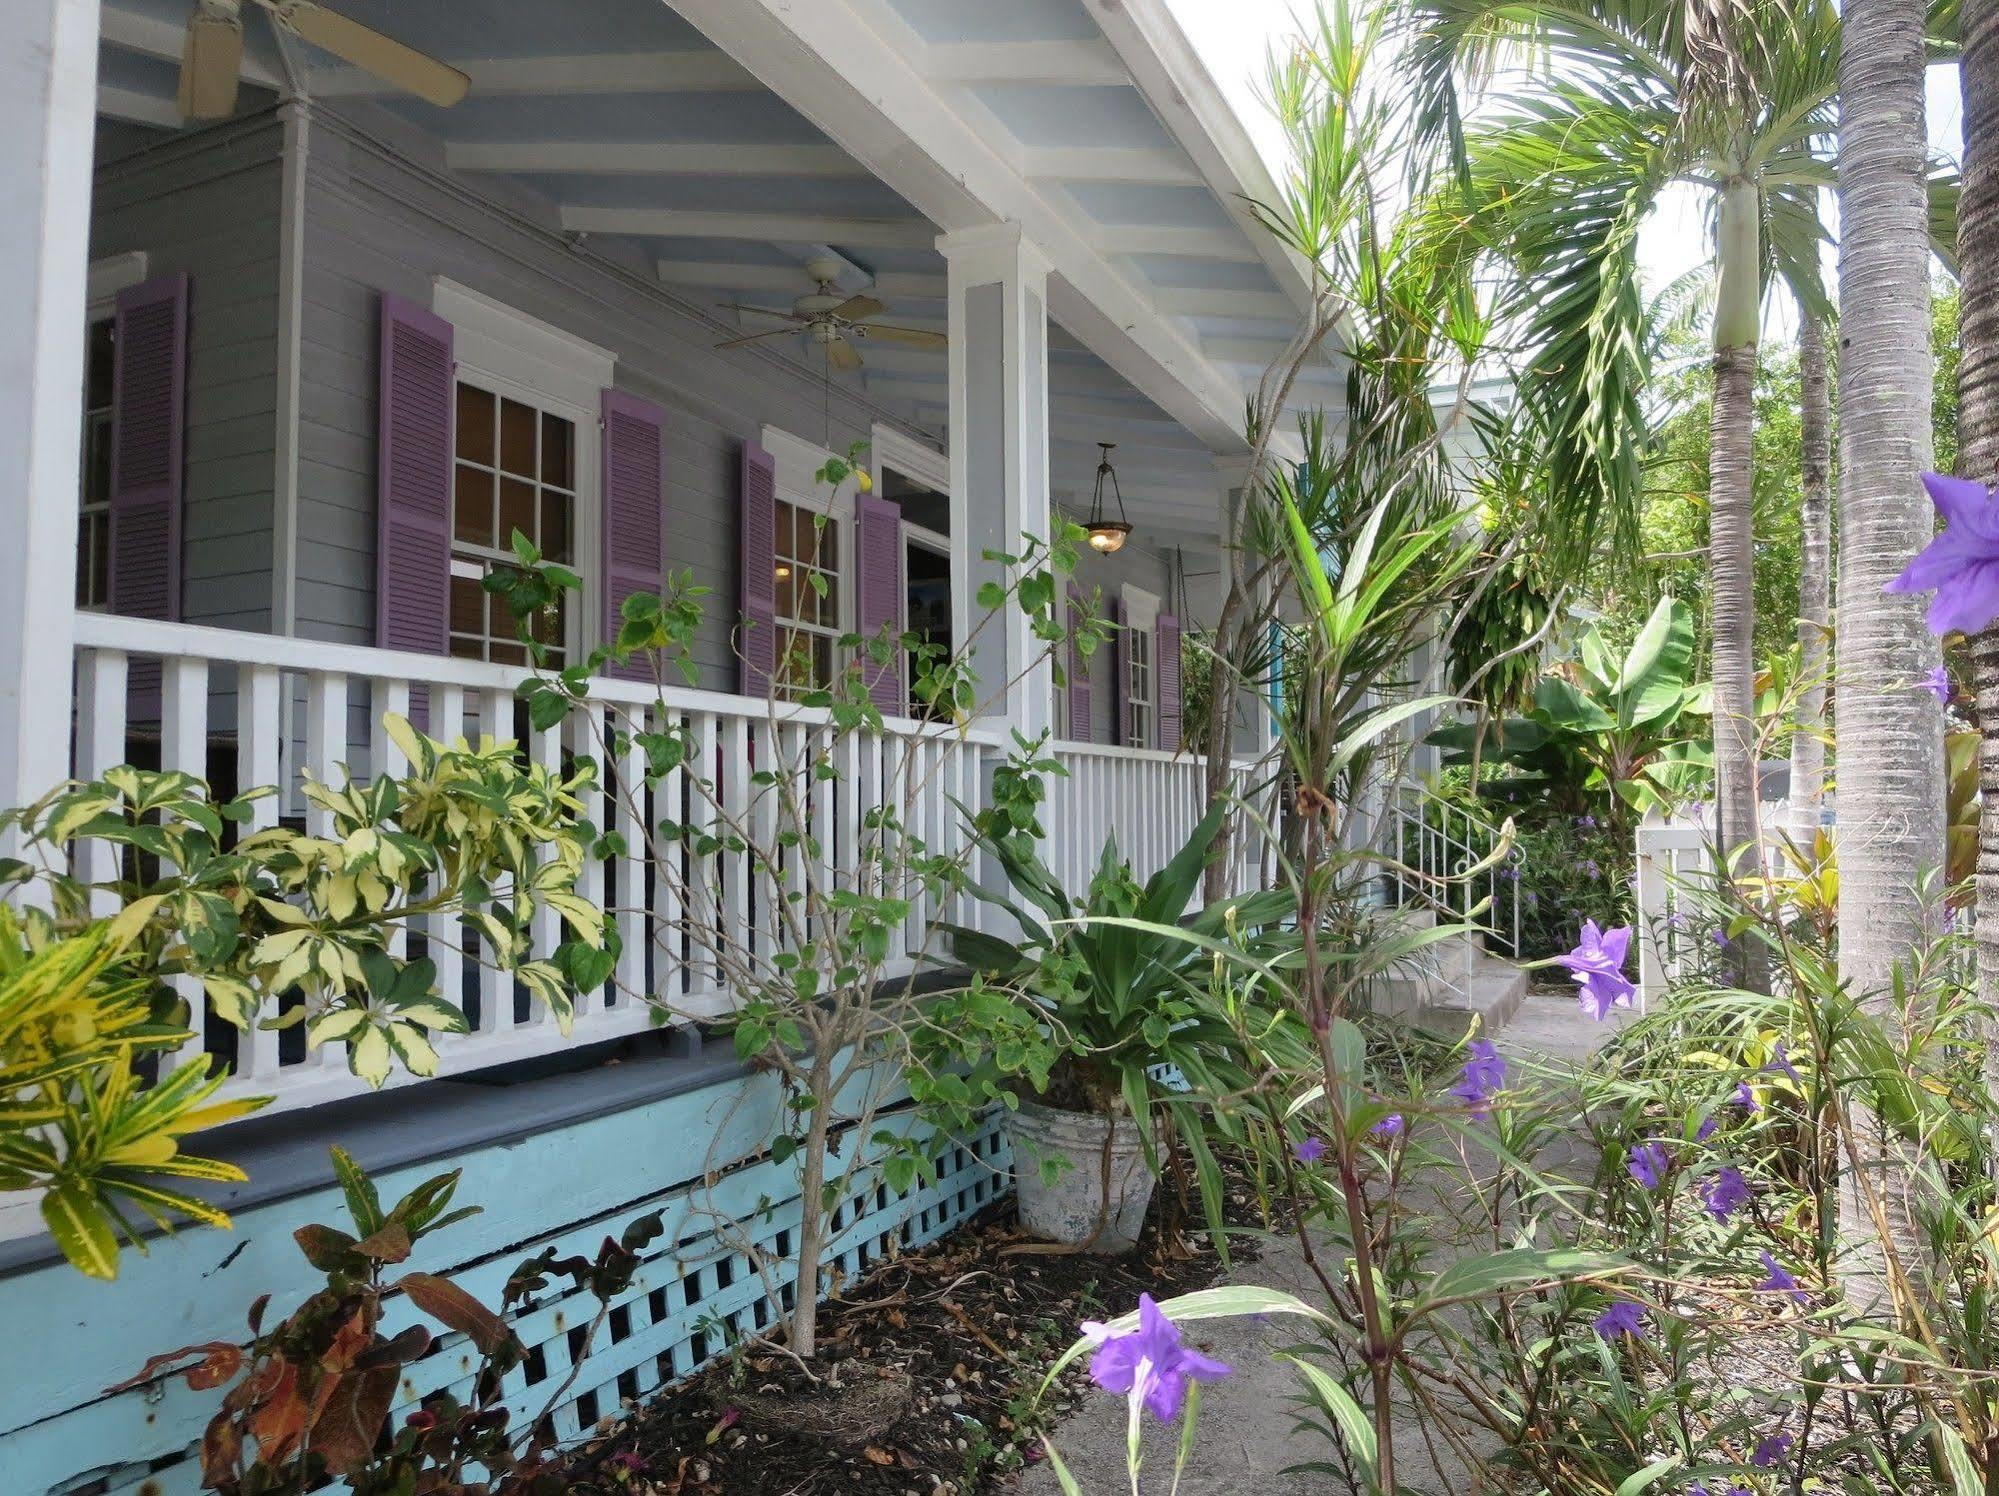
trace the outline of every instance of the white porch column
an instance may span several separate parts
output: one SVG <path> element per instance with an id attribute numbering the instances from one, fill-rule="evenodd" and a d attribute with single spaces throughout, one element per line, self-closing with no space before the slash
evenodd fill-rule
<path id="1" fill-rule="evenodd" d="M 999 579 L 1002 568 L 982 558 L 989 549 L 1018 555 L 1024 533 L 1045 540 L 1050 524 L 1046 349 L 1046 261 L 1013 222 L 943 235 L 937 245 L 948 261 L 949 413 L 954 594 L 968 610 L 958 637 L 965 639 L 984 617 L 973 598 L 984 581 Z M 1034 737 L 1053 723 L 1052 673 L 1046 650 L 1011 603 L 1004 614 L 985 623 L 970 651 L 982 701 L 1014 728 Z M 992 699 L 1005 681 L 1013 681 L 1002 707 Z"/>
<path id="2" fill-rule="evenodd" d="M 1223 573 L 1218 591 L 1226 597 L 1235 560 L 1236 529 L 1249 476 L 1250 459 L 1247 454 L 1213 455 L 1212 460 L 1218 484 L 1218 563 Z M 1267 685 L 1249 684 L 1240 689 L 1237 711 L 1232 715 L 1235 725 L 1231 750 L 1240 756 L 1256 759 L 1268 752 L 1277 738 L 1277 725 Z M 1267 580 L 1260 590 L 1265 597 L 1273 589 Z"/>
<path id="3" fill-rule="evenodd" d="M 22 805 L 67 774 L 86 293 L 99 15 L 99 0 L 8 0 L 0 6 L 0 536 L 0 775 L 0 805 Z"/>

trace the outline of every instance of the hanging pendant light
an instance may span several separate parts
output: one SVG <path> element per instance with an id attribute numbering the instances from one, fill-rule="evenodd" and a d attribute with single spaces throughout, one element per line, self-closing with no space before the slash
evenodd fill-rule
<path id="1" fill-rule="evenodd" d="M 1099 553 L 1110 554 L 1122 548 L 1133 529 L 1126 516 L 1119 485 L 1109 457 L 1116 443 L 1099 442 L 1102 455 L 1096 473 L 1092 508 L 1087 527 L 1088 544 Z M 1116 505 L 1116 519 L 1108 518 L 1105 508 L 1105 491 L 1107 479 Z"/>

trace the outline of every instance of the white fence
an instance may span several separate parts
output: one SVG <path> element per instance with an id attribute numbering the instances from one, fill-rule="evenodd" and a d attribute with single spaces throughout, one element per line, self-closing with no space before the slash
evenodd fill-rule
<path id="1" fill-rule="evenodd" d="M 464 1006 L 474 1031 L 439 1043 L 440 1075 L 447 1077 L 653 1027 L 657 1006 L 688 1020 L 723 1013 L 733 998 L 690 928 L 719 928 L 727 945 L 766 961 L 786 945 L 784 892 L 853 877 L 871 815 L 887 805 L 930 854 L 967 855 L 971 877 L 996 876 L 973 852 L 958 805 L 979 809 L 1001 739 L 988 732 L 892 718 L 884 735 L 834 734 L 826 712 L 730 695 L 600 679 L 559 727 L 533 731 L 515 694 L 519 667 L 94 614 L 78 614 L 74 771 L 87 778 L 144 753 L 156 737 L 159 765 L 210 779 L 220 790 L 277 784 L 287 793 L 255 802 L 256 827 L 301 817 L 308 830 L 323 830 L 326 817 L 296 796 L 300 770 L 337 783 L 343 766 L 357 778 L 406 767 L 380 723 L 385 712 L 412 714 L 431 738 L 516 739 L 535 763 L 558 769 L 568 755 L 601 758 L 605 718 L 686 732 L 725 817 L 756 827 L 767 845 L 779 814 L 777 792 L 754 777 L 776 766 L 805 810 L 822 856 L 792 855 L 775 874 L 756 869 L 748 849 L 696 856 L 687 841 L 648 837 L 649 827 L 716 814 L 673 772 L 648 789 L 634 748 L 606 770 L 585 811 L 599 828 L 619 833 L 627 850 L 587 865 L 578 892 L 614 914 L 623 946 L 614 982 L 581 1000 L 567 1041 L 510 975 L 484 959 L 471 928 L 416 930 L 446 996 Z M 1071 779 L 1050 776 L 1049 862 L 1080 887 L 1111 831 L 1145 877 L 1180 845 L 1199 817 L 1204 768 L 1197 758 L 1064 744 Z M 198 1020 L 189 1055 L 209 1051 L 235 1067 L 227 1094 L 274 1094 L 278 1110 L 311 1105 L 362 1091 L 337 1045 L 306 1052 L 299 1030 L 239 1032 L 211 1013 Z M 977 926 L 988 913 L 970 894 L 954 893 L 941 911 L 919 900 L 909 916 L 905 948 L 913 961 L 934 917 Z M 94 882 L 115 877 L 115 847 L 84 842 L 79 871 Z M 560 939 L 552 913 L 536 931 L 535 954 L 546 955 Z M 819 780 L 810 766 L 830 746 L 841 759 L 833 780 Z M 143 701 L 144 721 L 127 722 L 130 702 Z"/>
<path id="2" fill-rule="evenodd" d="M 1710 820 L 1666 820 L 1655 810 L 1640 823 L 1635 836 L 1635 931 L 1639 944 L 1639 1005 L 1641 1009 L 1679 978 L 1701 951 L 1697 941 L 1708 940 L 1712 949 L 1711 921 L 1700 919 L 1699 893 L 1712 884 L 1716 865 L 1715 834 Z M 1782 802 L 1762 807 L 1760 849 L 1765 875 L 1779 871 L 1790 826 L 1788 805 Z"/>

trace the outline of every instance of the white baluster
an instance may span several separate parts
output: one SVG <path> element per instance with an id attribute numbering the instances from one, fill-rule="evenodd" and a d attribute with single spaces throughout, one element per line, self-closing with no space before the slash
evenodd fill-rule
<path id="1" fill-rule="evenodd" d="M 337 672 L 312 672 L 307 679 L 307 716 L 305 761 L 308 769 L 321 783 L 334 784 L 347 755 L 347 677 Z M 306 818 L 308 833 L 320 837 L 332 836 L 334 827 L 331 813 L 308 802 Z"/>
<path id="2" fill-rule="evenodd" d="M 675 766 L 662 775 L 653 795 L 649 830 L 654 866 L 652 897 L 653 924 L 649 935 L 655 964 L 653 987 L 659 1001 L 677 1010 L 681 1005 L 686 976 L 681 947 L 683 910 L 680 883 L 686 875 L 686 838 L 669 839 L 657 829 L 662 821 L 683 821 L 683 768 Z M 678 713 L 670 709 L 655 719 L 654 729 L 663 734 L 673 734 L 681 722 Z"/>
<path id="3" fill-rule="evenodd" d="M 207 781 L 208 665 L 203 659 L 176 656 L 167 658 L 162 665 L 162 718 L 161 765 L 164 770 L 182 772 Z M 183 973 L 172 978 L 173 989 L 189 1004 L 192 1036 L 175 1055 L 162 1057 L 161 1073 L 204 1057 L 206 1024 L 205 996 L 199 979 Z"/>
<path id="4" fill-rule="evenodd" d="M 721 1012 L 720 979 L 712 946 L 722 919 L 720 893 L 723 852 L 698 856 L 690 847 L 686 859 L 687 890 L 690 901 L 689 993 L 702 995 L 701 1011 Z M 719 813 L 714 802 L 721 796 L 720 774 L 721 732 L 716 714 L 708 710 L 689 714 L 691 746 L 686 772 L 690 775 L 687 800 L 688 829 L 720 836 Z"/>
<path id="5" fill-rule="evenodd" d="M 752 741 L 749 719 L 734 713 L 721 722 L 722 752 L 715 769 L 724 815 L 716 834 L 725 841 L 745 834 L 750 828 L 751 773 L 768 762 L 768 750 L 757 764 L 751 763 Z M 749 850 L 721 850 L 722 950 L 740 955 L 748 952 L 750 939 Z M 726 1003 L 732 1000 L 734 994 L 722 993 Z"/>
<path id="6" fill-rule="evenodd" d="M 468 938 L 461 921 L 450 915 L 433 915 L 426 918 L 428 956 L 435 964 L 438 992 L 446 1002 L 461 1008 L 465 1005 L 464 956 Z M 462 687 L 440 684 L 429 687 L 428 736 L 449 748 L 463 732 L 464 701 Z M 451 1040 L 447 1048 L 473 1042 L 470 1037 Z M 490 1015 L 481 1013 L 481 1026 L 490 1021 Z"/>
<path id="7" fill-rule="evenodd" d="M 369 768 L 372 776 L 398 778 L 407 772 L 409 765 L 406 757 L 386 730 L 385 720 L 390 714 L 408 719 L 410 704 L 410 687 L 408 681 L 392 678 L 378 678 L 371 683 L 371 708 Z M 389 952 L 399 959 L 407 956 L 408 932 L 407 921 L 399 921 L 391 931 L 388 943 Z"/>
<path id="8" fill-rule="evenodd" d="M 92 781 L 125 761 L 128 658 L 122 651 L 98 649 L 82 653 L 79 664 L 77 746 L 78 777 Z M 77 844 L 76 874 L 87 883 L 109 883 L 119 879 L 120 848 L 113 843 L 90 837 Z M 116 893 L 100 888 L 89 895 L 93 915 L 107 918 L 116 913 L 120 902 Z"/>
<path id="9" fill-rule="evenodd" d="M 562 774 L 562 725 L 558 723 L 545 728 L 530 727 L 527 748 L 531 763 L 545 770 L 551 777 L 559 779 Z M 561 942 L 562 927 L 559 915 L 547 905 L 538 902 L 531 919 L 529 959 L 545 961 L 551 958 Z M 531 998 L 525 1025 L 541 1025 L 548 1021 L 547 1006 Z M 539 855 L 537 862 L 553 861 L 555 854 L 550 847 Z"/>
<path id="10" fill-rule="evenodd" d="M 504 954 L 482 935 L 474 942 L 468 931 L 468 948 L 483 953 L 477 976 L 482 1017 L 482 1029 L 505 1031 L 514 1027 L 516 1015 L 515 984 L 511 973 L 502 966 Z M 488 688 L 476 694 L 479 741 L 505 742 L 513 739 L 512 693 Z M 513 880 L 507 876 L 492 880 L 490 911 L 509 905 L 514 897 Z"/>
<path id="11" fill-rule="evenodd" d="M 645 759 L 634 737 L 644 720 L 636 711 L 624 719 L 625 747 L 618 760 L 618 788 L 612 823 L 625 848 L 616 855 L 617 891 L 617 926 L 622 944 L 617 966 L 620 1004 L 644 1004 L 651 994 L 647 979 L 647 936 L 645 891 L 643 885 L 646 813 Z"/>
<path id="12" fill-rule="evenodd" d="M 571 753 L 578 759 L 588 759 L 597 766 L 593 781 L 578 790 L 582 818 L 602 833 L 607 827 L 607 785 L 612 769 L 604 740 L 605 704 L 591 699 L 573 707 L 564 721 Z M 585 903 L 601 908 L 605 901 L 605 869 L 602 860 L 588 850 L 576 883 L 575 891 Z M 601 990 L 585 994 L 575 994 L 576 1017 L 603 1009 L 612 994 Z"/>
<path id="13" fill-rule="evenodd" d="M 281 709 L 282 676 L 275 666 L 247 665 L 238 667 L 236 700 L 239 791 L 281 785 L 280 747 L 285 735 Z M 279 1076 L 279 1033 L 253 1025 L 249 1031 L 238 1036 L 237 1074 L 263 1083 Z M 246 834 L 277 825 L 281 804 L 281 792 L 252 801 Z"/>

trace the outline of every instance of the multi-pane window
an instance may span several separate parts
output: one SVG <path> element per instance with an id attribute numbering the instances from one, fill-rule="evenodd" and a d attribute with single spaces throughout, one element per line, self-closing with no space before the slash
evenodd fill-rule
<path id="1" fill-rule="evenodd" d="M 1155 636 L 1151 628 L 1134 626 L 1127 639 L 1128 662 L 1127 698 L 1133 746 L 1151 746 L 1156 740 L 1156 676 L 1154 656 Z"/>
<path id="2" fill-rule="evenodd" d="M 450 652 L 456 656 L 514 664 L 526 663 L 514 618 L 502 597 L 485 591 L 481 583 L 490 570 L 515 563 L 510 540 L 516 529 L 529 538 L 546 559 L 573 566 L 576 513 L 577 428 L 569 418 L 461 380 L 458 384 L 452 508 L 453 530 L 450 588 Z M 549 647 L 553 661 L 562 662 L 569 644 L 566 600 L 536 618 L 534 636 Z"/>
<path id="3" fill-rule="evenodd" d="M 785 697 L 795 699 L 832 684 L 838 664 L 838 640 L 841 633 L 842 608 L 838 525 L 824 514 L 779 500 L 776 505 L 776 552 L 777 690 Z"/>
<path id="4" fill-rule="evenodd" d="M 77 607 L 100 610 L 108 607 L 109 518 L 115 353 L 112 316 L 104 316 L 90 323 L 87 336 L 75 596 Z"/>

